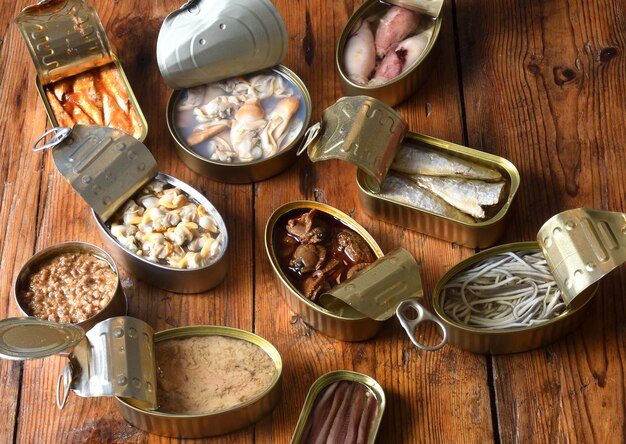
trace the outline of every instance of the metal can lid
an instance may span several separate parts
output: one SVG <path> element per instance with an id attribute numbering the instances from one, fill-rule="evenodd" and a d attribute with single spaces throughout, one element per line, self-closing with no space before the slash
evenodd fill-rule
<path id="1" fill-rule="evenodd" d="M 433 18 L 436 18 L 440 15 L 444 0 L 386 0 L 388 3 L 408 9 L 421 13 L 425 14 Z"/>
<path id="2" fill-rule="evenodd" d="M 147 147 L 141 142 L 121 130 L 102 126 L 75 125 L 72 129 L 66 128 L 56 128 L 45 133 L 35 142 L 33 150 L 52 148 L 53 162 L 59 171 L 101 219 L 106 221 L 134 194 L 158 174 L 157 163 Z M 55 132 L 53 141 L 41 147 L 37 147 L 51 132 Z"/>
<path id="3" fill-rule="evenodd" d="M 374 98 L 365 96 L 341 97 L 337 102 L 323 111 L 321 121 L 307 130 L 304 144 L 299 151 L 299 155 L 306 149 L 310 159 L 314 162 L 331 158 L 345 160 L 357 166 L 374 179 L 379 188 L 380 187 L 408 130 L 408 125 L 401 115 L 384 103 Z"/>
<path id="4" fill-rule="evenodd" d="M 15 21 L 26 43 L 36 68 L 38 76 L 42 84 L 47 84 L 111 62 L 113 58 L 109 42 L 101 22 L 94 8 L 82 0 L 48 0 L 25 8 L 16 16 Z"/>
<path id="5" fill-rule="evenodd" d="M 61 324 L 31 317 L 25 318 L 9 318 L 0 320 L 0 358 L 12 360 L 26 360 L 43 358 L 57 354 L 72 348 L 85 338 L 85 334 L 82 328 L 72 324 Z"/>
<path id="6" fill-rule="evenodd" d="M 539 230 L 537 238 L 550 269 L 566 303 L 575 308 L 577 307 L 576 298 L 588 287 L 599 280 L 617 267 L 626 262 L 626 214 L 593 209 L 578 208 L 562 212 L 549 219 Z"/>
<path id="7" fill-rule="evenodd" d="M 210 0 L 190 0 L 179 9 L 168 15 L 161 26 L 157 42 L 157 62 L 162 75 L 167 84 L 174 89 L 186 88 L 257 71 L 280 64 L 287 54 L 288 36 L 285 25 L 278 11 L 269 0 L 232 0 L 221 2 Z"/>

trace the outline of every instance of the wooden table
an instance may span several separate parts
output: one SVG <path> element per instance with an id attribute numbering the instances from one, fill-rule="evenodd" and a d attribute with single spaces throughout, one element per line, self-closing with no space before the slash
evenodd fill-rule
<path id="1" fill-rule="evenodd" d="M 551 345 L 535 351 L 505 356 L 476 355 L 450 346 L 436 353 L 416 351 L 393 319 L 375 339 L 361 343 L 342 343 L 312 330 L 286 307 L 264 250 L 263 230 L 270 213 L 280 204 L 300 198 L 326 202 L 354 216 L 377 239 L 385 252 L 401 246 L 410 250 L 420 263 L 426 296 L 446 270 L 474 251 L 369 218 L 358 204 L 353 167 L 335 160 L 313 164 L 303 156 L 288 172 L 254 185 L 225 185 L 194 174 L 177 157 L 165 123 L 165 108 L 170 92 L 159 75 L 155 55 L 156 40 L 163 18 L 183 1 L 140 2 L 98 0 L 94 2 L 150 125 L 148 145 L 162 169 L 204 192 L 225 218 L 230 236 L 230 270 L 224 283 L 211 292 L 195 295 L 173 295 L 123 274 L 123 285 L 129 301 L 129 314 L 149 322 L 156 330 L 195 324 L 225 325 L 253 331 L 274 343 L 284 358 L 283 400 L 270 417 L 241 431 L 209 441 L 227 443 L 288 443 L 309 386 L 319 376 L 334 369 L 351 369 L 371 375 L 384 387 L 388 399 L 378 442 L 619 442 L 626 434 L 626 396 L 624 381 L 626 354 L 625 267 L 603 280 L 593 311 L 577 331 Z M 503 242 L 533 239 L 542 223 L 555 213 L 569 208 L 592 207 L 617 211 L 626 209 L 626 130 L 626 62 L 624 58 L 626 0 L 446 0 L 434 74 L 412 98 L 397 108 L 413 130 L 499 155 L 511 160 L 520 171 L 522 183 Z M 20 315 L 12 297 L 12 284 L 21 265 L 37 250 L 61 241 L 78 240 L 101 244 L 89 209 L 53 167 L 50 152 L 31 152 L 31 144 L 49 125 L 35 88 L 35 71 L 13 19 L 27 1 L 7 2 L 0 10 L 0 94 L 2 158 L 0 172 L 1 317 Z M 141 432 L 124 422 L 111 399 L 84 399 L 71 395 L 64 411 L 57 410 L 54 400 L 56 379 L 65 360 L 55 357 L 33 362 L 0 362 L 0 442 L 167 442 L 171 440 Z M 275 0 L 291 36 L 286 64 L 306 82 L 313 100 L 313 121 L 342 94 L 334 64 L 336 40 L 359 1 Z M 422 331 L 422 340 L 436 341 L 435 329 Z"/>

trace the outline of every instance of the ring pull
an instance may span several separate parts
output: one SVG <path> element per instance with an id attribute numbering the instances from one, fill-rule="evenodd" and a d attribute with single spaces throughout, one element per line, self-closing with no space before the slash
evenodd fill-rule
<path id="1" fill-rule="evenodd" d="M 72 130 L 71 128 L 65 127 L 56 127 L 49 130 L 44 133 L 37 139 L 33 145 L 33 151 L 40 151 L 48 148 L 52 148 L 59 144 L 68 137 Z M 48 143 L 45 144 L 38 148 L 39 143 L 43 141 L 48 135 L 54 133 L 54 134 Z"/>
<path id="2" fill-rule="evenodd" d="M 399 304 L 396 310 L 396 314 L 402 326 L 405 330 L 411 341 L 417 348 L 427 351 L 433 351 L 438 350 L 444 346 L 447 342 L 447 330 L 445 326 L 438 318 L 434 316 L 420 304 L 413 299 L 408 299 Z M 428 346 L 420 343 L 415 337 L 416 328 L 424 321 L 430 321 L 436 324 L 442 337 L 441 341 L 437 344 L 433 346 Z M 410 319 L 405 315 L 405 311 L 410 308 L 413 308 L 417 313 L 417 317 L 414 319 Z"/>
<path id="3" fill-rule="evenodd" d="M 300 156 L 317 137 L 320 131 L 322 123 L 318 122 L 307 129 L 304 136 L 304 140 L 297 152 L 297 156 Z"/>
<path id="4" fill-rule="evenodd" d="M 63 369 L 57 381 L 56 394 L 56 400 L 57 406 L 61 411 L 65 405 L 70 392 L 73 375 L 70 361 L 68 362 Z"/>

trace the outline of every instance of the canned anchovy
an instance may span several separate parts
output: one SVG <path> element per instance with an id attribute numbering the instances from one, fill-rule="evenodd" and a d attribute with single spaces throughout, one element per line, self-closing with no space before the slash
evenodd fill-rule
<path id="1" fill-rule="evenodd" d="M 358 341 L 368 339 L 377 333 L 383 323 L 366 317 L 347 306 L 331 311 L 319 305 L 319 298 L 323 292 L 352 275 L 383 255 L 380 248 L 366 230 L 345 214 L 330 206 L 316 202 L 304 201 L 295 201 L 281 206 L 272 214 L 266 226 L 265 238 L 266 250 L 273 268 L 284 285 L 283 296 L 291 309 L 303 317 L 304 321 L 325 334 L 347 341 Z"/>
<path id="2" fill-rule="evenodd" d="M 343 91 L 347 95 L 368 95 L 393 106 L 410 96 L 424 80 L 430 68 L 426 62 L 433 57 L 428 57 L 434 46 L 440 31 L 441 23 L 440 14 L 436 19 L 402 7 L 389 5 L 376 0 L 370 0 L 360 7 L 351 17 L 341 35 L 336 54 L 336 64 L 339 71 Z"/>

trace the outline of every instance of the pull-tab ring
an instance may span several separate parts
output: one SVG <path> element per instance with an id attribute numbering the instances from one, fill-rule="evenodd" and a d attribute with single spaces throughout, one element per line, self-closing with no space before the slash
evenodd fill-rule
<path id="1" fill-rule="evenodd" d="M 66 403 L 71 388 L 71 384 L 73 377 L 72 369 L 69 361 L 64 368 L 59 376 L 57 383 L 56 392 L 56 399 L 57 407 L 61 410 L 63 409 Z"/>
<path id="2" fill-rule="evenodd" d="M 297 156 L 300 156 L 317 137 L 320 131 L 322 123 L 318 122 L 307 129 L 304 140 L 301 146 L 297 152 Z"/>
<path id="3" fill-rule="evenodd" d="M 445 326 L 438 318 L 434 316 L 420 304 L 413 299 L 408 299 L 399 304 L 396 310 L 396 314 L 400 322 L 413 344 L 421 350 L 430 351 L 434 351 L 443 347 L 447 342 L 447 330 Z M 437 344 L 433 346 L 428 346 L 420 343 L 415 337 L 416 328 L 424 321 L 430 321 L 436 324 L 442 337 L 441 341 Z M 417 317 L 414 319 L 410 319 L 405 315 L 405 311 L 409 308 L 413 308 L 417 313 Z"/>
<path id="4" fill-rule="evenodd" d="M 56 127 L 49 130 L 44 133 L 37 139 L 33 145 L 33 151 L 39 151 L 56 146 L 68 137 L 71 132 L 71 128 L 65 127 Z M 38 144 L 44 140 L 48 135 L 54 133 L 54 135 L 49 142 L 38 148 Z"/>

